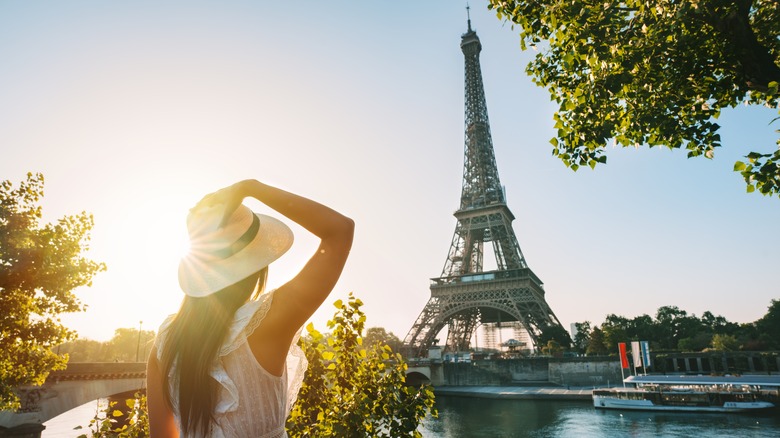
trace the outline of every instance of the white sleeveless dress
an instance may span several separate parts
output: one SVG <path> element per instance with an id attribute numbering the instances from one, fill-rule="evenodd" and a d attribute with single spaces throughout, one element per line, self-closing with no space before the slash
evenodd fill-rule
<path id="1" fill-rule="evenodd" d="M 257 301 L 249 301 L 237 310 L 225 341 L 219 351 L 217 359 L 213 364 L 209 374 L 220 384 L 214 414 L 216 422 L 203 438 L 277 438 L 286 437 L 285 422 L 302 383 L 307 364 L 303 351 L 297 345 L 298 335 L 293 341 L 286 362 L 286 368 L 281 376 L 274 376 L 263 368 L 256 360 L 247 342 L 247 338 L 259 325 L 269 310 L 273 296 L 273 291 L 261 295 Z M 169 391 L 177 424 L 181 430 L 178 404 L 178 392 L 175 381 L 176 362 L 169 374 Z M 175 315 L 170 315 L 159 328 L 157 342 L 158 360 L 160 360 L 168 328 Z"/>

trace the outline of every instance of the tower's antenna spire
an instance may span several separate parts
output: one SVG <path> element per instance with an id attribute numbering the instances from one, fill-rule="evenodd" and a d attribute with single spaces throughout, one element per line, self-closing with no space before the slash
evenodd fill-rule
<path id="1" fill-rule="evenodd" d="M 472 31 L 471 27 L 470 14 L 470 7 L 467 2 L 467 4 L 466 8 L 467 14 L 468 32 L 470 32 Z"/>

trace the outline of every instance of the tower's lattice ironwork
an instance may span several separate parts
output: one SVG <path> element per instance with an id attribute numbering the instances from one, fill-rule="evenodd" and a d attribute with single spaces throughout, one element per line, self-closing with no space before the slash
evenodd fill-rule
<path id="1" fill-rule="evenodd" d="M 438 342 L 437 335 L 447 326 L 446 349 L 453 351 L 467 351 L 470 347 L 470 341 L 478 325 L 485 325 L 488 332 L 492 333 L 504 323 L 519 323 L 533 343 L 537 343 L 543 330 L 560 323 L 546 302 L 542 283 L 527 265 L 511 225 L 514 217 L 507 206 L 504 190 L 500 182 L 493 148 L 479 60 L 481 43 L 469 20 L 467 32 L 462 35 L 461 48 L 465 58 L 465 138 L 463 182 L 459 209 L 454 213 L 457 223 L 447 259 L 440 277 L 432 279 L 430 299 L 403 341 L 409 356 L 423 356 L 431 346 Z M 484 244 L 491 244 L 496 261 L 496 270 L 483 271 Z"/>

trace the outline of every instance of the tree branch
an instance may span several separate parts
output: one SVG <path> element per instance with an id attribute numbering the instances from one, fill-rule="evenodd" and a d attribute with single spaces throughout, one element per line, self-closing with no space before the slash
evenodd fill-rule
<path id="1" fill-rule="evenodd" d="M 777 64 L 778 60 L 773 57 L 768 49 L 758 41 L 750 22 L 750 12 L 753 2 L 752 0 L 736 0 L 734 4 L 736 8 L 723 15 L 723 10 L 704 7 L 704 20 L 714 28 L 731 46 L 737 62 L 736 70 L 745 80 L 745 84 L 750 90 L 767 91 L 769 83 L 773 81 L 780 82 L 780 68 Z"/>

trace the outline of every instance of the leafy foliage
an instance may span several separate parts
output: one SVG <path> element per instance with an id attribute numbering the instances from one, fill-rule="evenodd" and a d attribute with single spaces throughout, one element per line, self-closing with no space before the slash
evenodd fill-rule
<path id="1" fill-rule="evenodd" d="M 561 325 L 552 325 L 543 328 L 538 340 L 539 345 L 547 346 L 551 340 L 555 342 L 550 346 L 554 350 L 557 348 L 568 348 L 571 346 L 572 342 L 570 335 Z"/>
<path id="2" fill-rule="evenodd" d="M 89 339 L 78 339 L 63 344 L 57 347 L 57 351 L 62 354 L 68 354 L 70 363 L 79 362 L 145 362 L 151 349 L 155 336 L 155 331 L 141 330 L 139 334 L 139 328 L 118 328 L 111 339 L 105 342 L 101 342 Z"/>
<path id="3" fill-rule="evenodd" d="M 64 217 L 55 224 L 40 224 L 42 209 L 37 203 L 42 198 L 44 180 L 42 174 L 30 174 L 15 190 L 10 180 L 0 182 L 0 397 L 0 409 L 16 409 L 20 405 L 13 388 L 23 385 L 41 385 L 51 370 L 64 369 L 68 356 L 58 356 L 51 347 L 75 338 L 76 333 L 63 326 L 58 318 L 61 313 L 83 311 L 83 306 L 73 292 L 77 288 L 90 285 L 94 275 L 105 269 L 104 265 L 82 257 L 82 253 L 88 249 L 89 233 L 93 225 L 93 218 L 86 213 Z"/>
<path id="4" fill-rule="evenodd" d="M 581 322 L 575 322 L 575 330 L 576 332 L 572 341 L 572 347 L 576 352 L 581 354 L 586 352 L 588 345 L 588 341 L 591 335 L 592 329 L 590 321 L 585 321 Z"/>
<path id="5" fill-rule="evenodd" d="M 780 340 L 778 340 L 778 335 L 780 332 L 780 299 L 772 300 L 767 312 L 762 318 L 756 321 L 755 325 L 759 332 L 762 333 L 768 334 L 771 341 L 770 348 L 775 348 L 780 349 Z"/>
<path id="6" fill-rule="evenodd" d="M 556 340 L 550 339 L 547 343 L 540 348 L 542 354 L 551 356 L 556 357 L 560 356 L 564 349 Z"/>
<path id="7" fill-rule="evenodd" d="M 520 27 L 521 46 L 542 49 L 526 68 L 536 84 L 547 89 L 559 107 L 554 117 L 557 136 L 552 140 L 553 154 L 574 170 L 584 165 L 592 167 L 606 162 L 605 147 L 610 140 L 624 147 L 644 145 L 686 149 L 689 157 L 713 157 L 715 148 L 720 146 L 719 125 L 715 122 L 722 109 L 744 103 L 778 108 L 780 73 L 780 11 L 775 0 L 720 0 L 702 1 L 636 0 L 595 2 L 576 0 L 490 0 L 489 6 L 500 18 Z M 748 192 L 757 191 L 766 195 L 780 195 L 780 152 L 779 148 L 771 153 L 750 152 L 746 162 L 736 162 L 734 169 L 744 176 Z"/>
<path id="8" fill-rule="evenodd" d="M 403 343 L 393 332 L 387 332 L 383 327 L 371 327 L 366 330 L 366 333 L 363 339 L 365 345 L 368 349 L 376 344 L 389 346 L 393 351 L 399 351 L 403 345 Z"/>
<path id="9" fill-rule="evenodd" d="M 741 324 L 730 322 L 722 316 L 716 316 L 706 310 L 700 318 L 674 306 L 662 306 L 657 310 L 655 320 L 647 315 L 641 315 L 631 319 L 613 314 L 608 315 L 600 326 L 595 326 L 588 330 L 579 330 L 576 338 L 577 346 L 587 344 L 585 352 L 589 355 L 616 354 L 616 343 L 640 340 L 649 340 L 654 350 L 703 351 L 707 350 L 728 351 L 744 350 L 751 351 L 771 350 L 780 348 L 776 333 L 780 332 L 780 300 L 772 300 L 767 312 L 762 318 L 753 323 Z M 590 327 L 588 321 L 576 324 L 580 328 Z"/>
<path id="10" fill-rule="evenodd" d="M 106 404 L 104 408 L 98 408 L 95 415 L 89 422 L 89 435 L 81 434 L 76 438 L 144 438 L 149 437 L 149 426 L 146 394 L 136 393 L 134 397 L 124 401 L 124 406 L 120 406 L 120 402 L 113 401 Z M 78 426 L 73 430 L 81 430 L 84 426 Z"/>
<path id="11" fill-rule="evenodd" d="M 730 335 L 714 334 L 711 341 L 713 349 L 720 351 L 732 351 L 737 350 L 739 345 L 737 340 L 734 336 Z"/>
<path id="12" fill-rule="evenodd" d="M 309 363 L 303 386 L 287 423 L 287 430 L 291 437 L 307 436 L 328 437 L 383 437 L 422 436 L 417 430 L 422 420 L 429 413 L 435 414 L 433 393 L 429 387 L 414 388 L 405 386 L 405 371 L 407 367 L 400 354 L 394 353 L 390 347 L 381 343 L 364 346 L 362 335 L 366 316 L 360 309 L 362 302 L 350 294 L 348 302 L 336 301 L 337 312 L 327 325 L 332 331 L 330 336 L 323 335 L 309 323 L 306 336 L 300 341 Z"/>
<path id="13" fill-rule="evenodd" d="M 591 332 L 586 349 L 586 355 L 603 355 L 608 354 L 613 350 L 607 348 L 603 332 L 599 327 L 594 327 Z"/>

